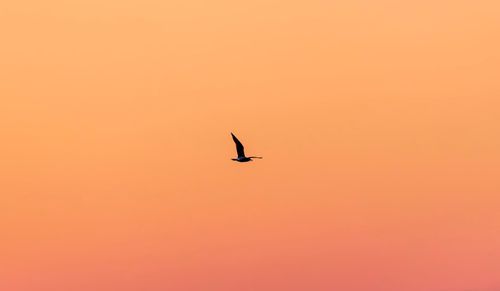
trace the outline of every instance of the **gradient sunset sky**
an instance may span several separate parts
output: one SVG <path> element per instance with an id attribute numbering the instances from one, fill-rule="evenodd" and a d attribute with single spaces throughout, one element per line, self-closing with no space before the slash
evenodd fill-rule
<path id="1" fill-rule="evenodd" d="M 496 291 L 500 290 L 500 2 L 492 0 L 420 0 L 262 1 L 56 0 L 2 1 L 0 12 L 0 291 Z M 235 152 L 230 131 L 240 138 L 249 154 L 262 155 L 265 159 L 243 164 L 232 162 Z"/>

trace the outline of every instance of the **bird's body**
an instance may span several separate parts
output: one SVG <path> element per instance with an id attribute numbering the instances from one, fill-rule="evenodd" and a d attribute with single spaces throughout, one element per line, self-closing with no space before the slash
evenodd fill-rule
<path id="1" fill-rule="evenodd" d="M 240 158 L 235 158 L 231 159 L 234 161 L 241 162 L 247 162 L 252 161 L 252 159 L 248 157 L 242 157 Z"/>
<path id="2" fill-rule="evenodd" d="M 246 157 L 244 152 L 244 148 L 242 144 L 236 137 L 232 132 L 231 134 L 232 138 L 236 145 L 236 148 L 238 156 L 237 158 L 233 158 L 232 160 L 234 161 L 241 162 L 247 162 L 252 161 L 253 157 L 254 158 L 262 159 L 262 157 L 250 156 L 252 157 Z"/>

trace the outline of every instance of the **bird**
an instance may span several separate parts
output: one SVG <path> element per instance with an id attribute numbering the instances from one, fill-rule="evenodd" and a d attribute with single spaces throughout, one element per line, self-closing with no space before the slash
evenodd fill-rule
<path id="1" fill-rule="evenodd" d="M 237 154 L 238 156 L 237 158 L 233 158 L 232 160 L 238 162 L 248 162 L 255 158 L 258 159 L 262 159 L 262 157 L 253 156 L 249 157 L 246 157 L 244 151 L 244 147 L 242 144 L 232 132 L 231 133 L 232 138 L 236 145 Z"/>

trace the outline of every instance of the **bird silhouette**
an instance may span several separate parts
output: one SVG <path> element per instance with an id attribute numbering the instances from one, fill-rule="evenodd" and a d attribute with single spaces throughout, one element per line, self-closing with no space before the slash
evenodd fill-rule
<path id="1" fill-rule="evenodd" d="M 232 132 L 231 134 L 232 138 L 236 145 L 236 148 L 238 157 L 232 159 L 233 161 L 242 162 L 248 162 L 255 158 L 260 159 L 262 159 L 262 157 L 253 156 L 249 157 L 246 157 L 244 151 L 244 147 L 242 144 Z"/>

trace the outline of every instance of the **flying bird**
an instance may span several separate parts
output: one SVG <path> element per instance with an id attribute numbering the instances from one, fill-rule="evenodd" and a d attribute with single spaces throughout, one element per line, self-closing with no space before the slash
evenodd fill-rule
<path id="1" fill-rule="evenodd" d="M 252 157 L 246 157 L 244 151 L 244 147 L 242 144 L 232 132 L 231 134 L 232 138 L 236 145 L 236 148 L 238 157 L 232 159 L 233 161 L 242 162 L 247 162 L 252 161 L 253 158 L 262 159 L 262 157 L 250 156 Z"/>

